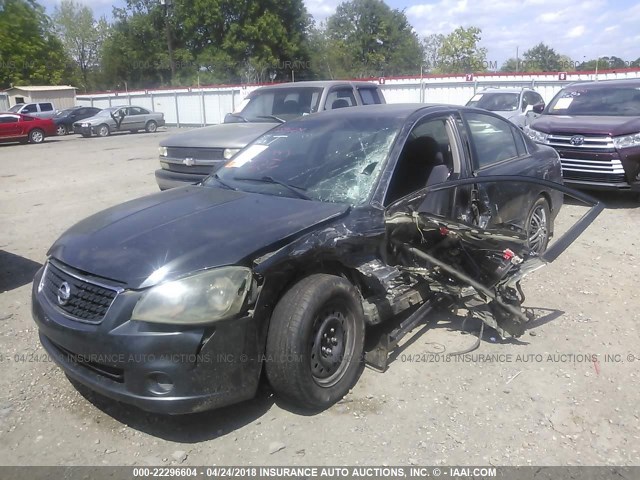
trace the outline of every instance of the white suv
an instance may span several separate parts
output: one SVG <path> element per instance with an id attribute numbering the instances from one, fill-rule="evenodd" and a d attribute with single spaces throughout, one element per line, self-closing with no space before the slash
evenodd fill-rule
<path id="1" fill-rule="evenodd" d="M 532 89 L 528 88 L 489 88 L 477 93 L 467 102 L 466 106 L 480 108 L 493 112 L 509 120 L 521 128 L 523 128 L 540 115 L 544 109 L 545 103 L 541 95 Z"/>

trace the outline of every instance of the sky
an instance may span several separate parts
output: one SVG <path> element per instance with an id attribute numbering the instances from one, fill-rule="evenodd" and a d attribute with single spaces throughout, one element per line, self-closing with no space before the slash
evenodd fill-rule
<path id="1" fill-rule="evenodd" d="M 404 10 L 410 22 L 420 37 L 435 33 L 447 34 L 459 26 L 476 26 L 482 29 L 481 46 L 487 48 L 487 61 L 500 65 L 510 57 L 515 57 L 517 48 L 520 54 L 538 43 L 543 42 L 577 63 L 603 56 L 616 56 L 628 61 L 633 61 L 640 58 L 640 2 L 636 0 L 519 0 L 385 0 L 391 8 Z M 319 23 L 335 12 L 341 0 L 304 0 L 308 10 Z M 124 2 L 120 0 L 79 0 L 93 8 L 96 17 L 106 15 L 110 19 L 112 6 L 121 6 Z M 60 0 L 40 0 L 50 14 Z"/>

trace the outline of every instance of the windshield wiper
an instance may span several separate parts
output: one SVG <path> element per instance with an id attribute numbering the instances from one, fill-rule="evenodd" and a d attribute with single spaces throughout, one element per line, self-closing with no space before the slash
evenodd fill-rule
<path id="1" fill-rule="evenodd" d="M 231 190 L 236 190 L 237 192 L 237 189 L 229 185 L 222 181 L 222 180 L 216 172 L 213 176 L 217 182 L 221 184 L 224 187 Z"/>
<path id="2" fill-rule="evenodd" d="M 262 177 L 234 177 L 234 180 L 243 181 L 253 181 L 266 183 L 275 184 L 282 186 L 287 189 L 293 193 L 298 197 L 305 200 L 313 200 L 300 190 L 306 190 L 305 188 L 289 184 L 276 179 L 270 176 L 264 176 Z"/>
<path id="3" fill-rule="evenodd" d="M 272 119 L 277 121 L 281 123 L 285 123 L 285 120 L 273 115 L 259 115 L 261 116 L 256 116 L 256 118 Z"/>

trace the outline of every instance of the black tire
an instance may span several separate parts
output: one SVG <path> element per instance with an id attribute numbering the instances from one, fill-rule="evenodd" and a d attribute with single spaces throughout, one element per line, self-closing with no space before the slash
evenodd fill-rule
<path id="1" fill-rule="evenodd" d="M 301 280 L 285 293 L 274 309 L 269 329 L 266 348 L 267 357 L 266 372 L 269 383 L 278 395 L 303 408 L 324 409 L 341 399 L 356 383 L 363 370 L 364 328 L 364 316 L 358 292 L 351 283 L 340 277 L 324 274 L 315 274 Z"/>
<path id="2" fill-rule="evenodd" d="M 45 137 L 45 134 L 43 130 L 36 128 L 35 128 L 29 132 L 28 139 L 29 143 L 38 144 L 43 142 Z"/>
<path id="3" fill-rule="evenodd" d="M 550 237 L 553 228 L 548 201 L 543 197 L 539 197 L 532 206 L 527 216 L 526 224 L 526 233 L 529 251 L 534 254 L 540 255 L 546 251 Z"/>
<path id="4" fill-rule="evenodd" d="M 150 121 L 148 121 L 145 126 L 145 131 L 148 133 L 152 133 L 156 132 L 158 127 L 157 122 L 156 122 L 152 120 Z"/>
<path id="5" fill-rule="evenodd" d="M 58 124 L 56 128 L 56 134 L 59 136 L 65 136 L 68 132 L 67 127 L 63 124 Z"/>
<path id="6" fill-rule="evenodd" d="M 101 124 L 96 128 L 96 132 L 98 136 L 103 137 L 109 136 L 110 134 L 110 130 L 109 126 L 105 124 Z"/>

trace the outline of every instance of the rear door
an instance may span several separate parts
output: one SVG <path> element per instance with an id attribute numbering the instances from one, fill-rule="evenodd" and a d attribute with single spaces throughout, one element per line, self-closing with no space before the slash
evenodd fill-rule
<path id="1" fill-rule="evenodd" d="M 518 175 L 542 178 L 541 166 L 534 162 L 527 149 L 521 130 L 501 117 L 487 113 L 473 112 L 464 112 L 463 116 L 471 148 L 473 175 L 477 177 L 483 177 L 503 175 Z M 493 225 L 503 225 L 507 228 L 524 229 L 523 211 L 527 213 L 534 200 L 533 186 L 529 184 L 489 183 L 479 183 L 473 192 L 476 215 L 476 224 L 482 227 Z"/>
<path id="2" fill-rule="evenodd" d="M 485 176 L 487 177 L 452 180 L 428 187 L 405 197 L 390 205 L 385 211 L 385 225 L 387 233 L 389 258 L 387 263 L 403 266 L 408 272 L 421 276 L 429 282 L 432 292 L 444 295 L 460 307 L 465 308 L 500 333 L 504 337 L 521 335 L 526 327 L 527 318 L 522 309 L 524 298 L 519 282 L 524 276 L 553 261 L 574 241 L 599 214 L 604 207 L 599 201 L 562 185 L 531 177 Z M 523 190 L 548 189 L 578 199 L 576 205 L 585 204 L 587 208 L 580 207 L 582 218 L 569 211 L 570 219 L 563 229 L 565 233 L 554 239 L 543 253 L 530 251 L 526 236 L 497 225 L 479 226 L 453 214 L 447 216 L 433 213 L 428 206 L 433 195 L 443 195 L 465 186 L 487 191 L 498 191 L 513 185 Z"/>

